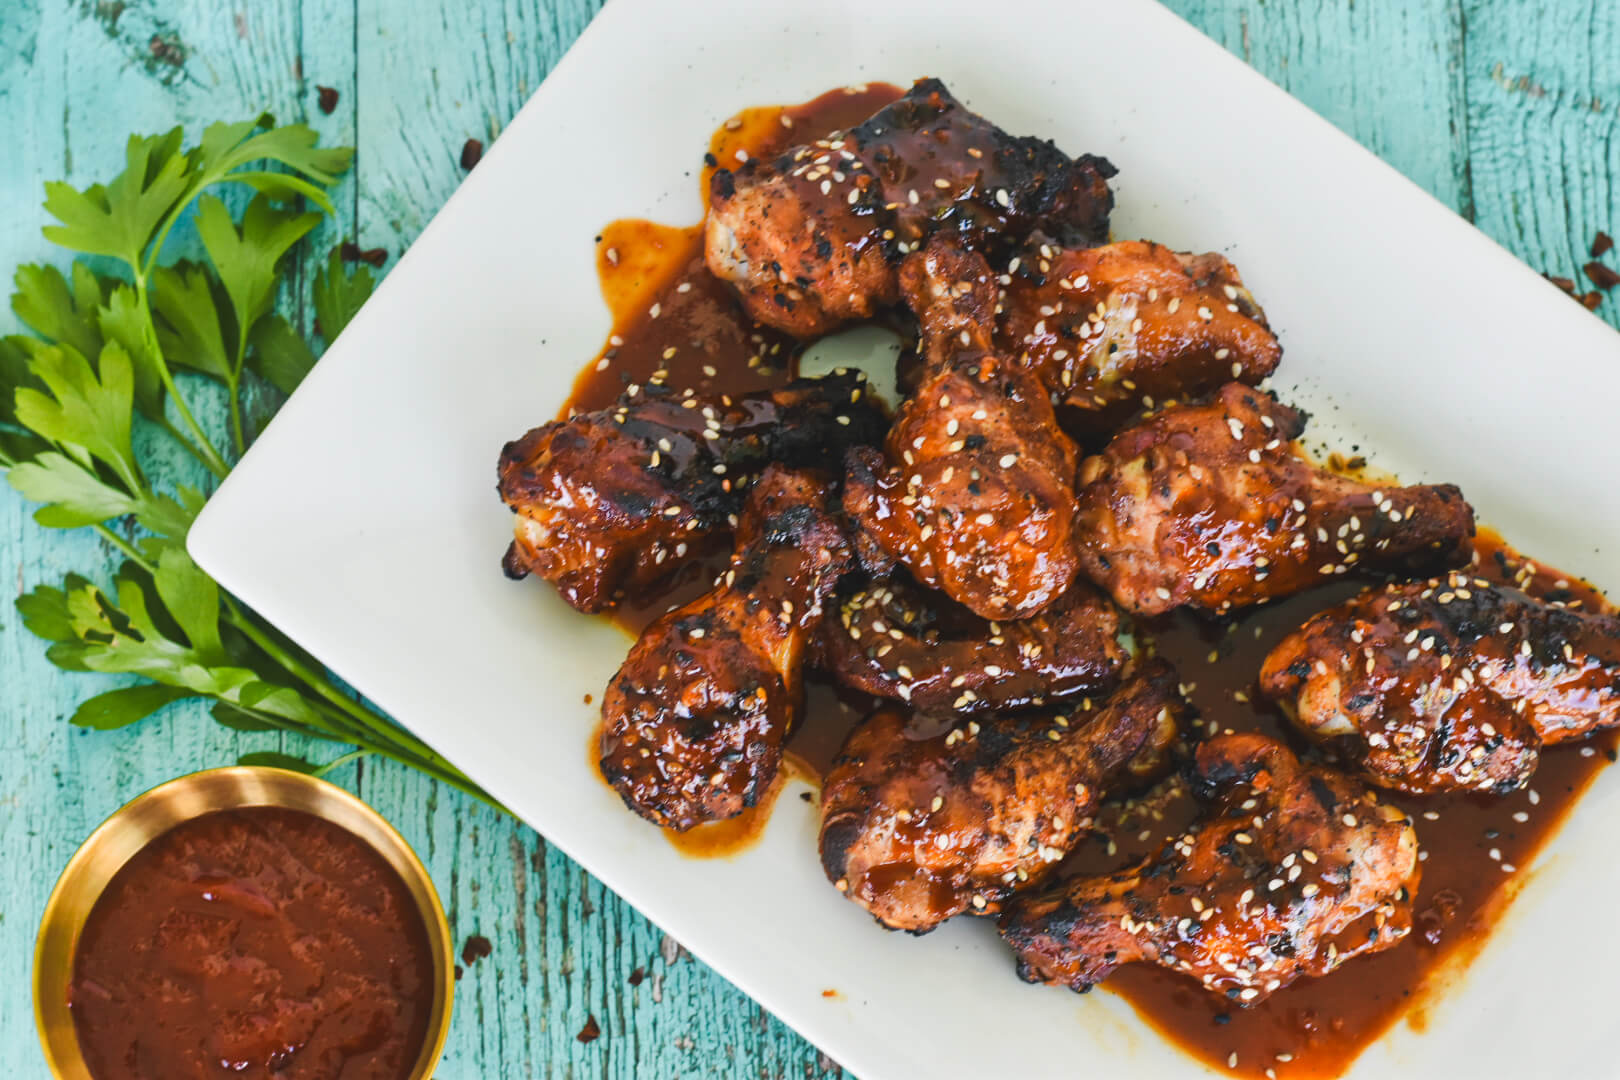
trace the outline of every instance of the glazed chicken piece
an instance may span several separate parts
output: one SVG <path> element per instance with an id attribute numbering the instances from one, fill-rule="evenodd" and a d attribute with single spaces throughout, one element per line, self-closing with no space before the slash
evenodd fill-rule
<path id="1" fill-rule="evenodd" d="M 1076 411 L 1065 420 L 1089 433 L 1110 433 L 1139 410 L 1207 394 L 1231 379 L 1255 386 L 1277 367 L 1282 349 L 1234 266 L 1220 254 L 1184 254 L 1151 242 L 1122 242 L 1094 248 L 1062 249 L 1043 244 L 1015 259 L 1004 278 L 1003 316 L 997 339 L 1035 368 L 1050 392 Z"/>
<path id="2" fill-rule="evenodd" d="M 1282 706 L 1302 731 L 1359 768 L 1376 785 L 1416 794 L 1461 790 L 1507 793 L 1523 786 L 1537 767 L 1541 746 L 1576 740 L 1620 723 L 1620 617 L 1567 610 L 1463 573 L 1427 581 L 1373 589 L 1313 617 L 1270 652 L 1260 673 L 1260 689 Z"/>
<path id="3" fill-rule="evenodd" d="M 729 536 L 750 483 L 773 460 L 796 466 L 840 467 L 845 448 L 880 441 L 886 421 L 867 393 L 863 374 L 841 371 L 824 378 L 799 380 L 778 390 L 735 398 L 683 398 L 659 387 L 632 387 L 614 407 L 544 424 L 502 449 L 497 491 L 516 514 L 515 537 L 502 563 L 509 577 L 520 578 L 532 572 L 553 583 L 566 601 L 581 611 L 600 612 L 657 581 Z"/>
<path id="4" fill-rule="evenodd" d="M 1282 744 L 1259 734 L 1227 734 L 1206 741 L 1197 750 L 1193 781 L 1213 803 L 1203 821 L 1134 866 L 1103 876 L 1075 878 L 1012 901 L 1002 919 L 1002 935 L 1016 952 L 1021 977 L 1085 991 L 1124 964 L 1150 962 L 1199 979 L 1205 988 L 1247 1007 L 1300 978 L 1327 975 L 1348 959 L 1389 948 L 1408 934 L 1420 872 L 1417 837 L 1409 818 L 1357 782 L 1340 774 L 1302 763 Z"/>
<path id="5" fill-rule="evenodd" d="M 1101 453 L 1082 462 L 1076 525 L 1083 571 L 1128 611 L 1151 616 L 1185 605 L 1218 614 L 1296 592 L 1355 568 L 1421 570 L 1457 565 L 1470 555 L 1474 513 L 1455 486 L 1377 487 L 1338 476 L 1312 466 L 1290 444 L 1303 430 L 1305 415 L 1245 385 L 1229 382 L 1208 403 L 1171 407 L 1119 433 Z"/>
<path id="6" fill-rule="evenodd" d="M 1130 655 L 1120 638 L 1124 629 L 1119 609 L 1086 582 L 1078 581 L 1048 609 L 1026 620 L 999 622 L 982 619 L 944 596 L 898 576 L 872 584 L 848 597 L 824 623 L 820 640 L 823 665 L 840 683 L 874 695 L 908 702 L 918 709 L 975 713 L 1035 707 L 1084 695 L 1103 695 L 1115 686 Z"/>
<path id="7" fill-rule="evenodd" d="M 738 528 L 736 552 L 712 591 L 653 622 L 642 634 L 604 693 L 600 769 L 631 809 L 656 824 L 678 830 L 734 816 L 754 804 L 771 788 L 779 767 L 783 743 L 792 730 L 802 698 L 801 675 L 805 646 L 822 621 L 824 601 L 853 560 L 836 515 L 836 497 L 827 476 L 768 466 L 748 497 Z"/>
<path id="8" fill-rule="evenodd" d="M 928 372 L 901 408 L 886 440 L 886 456 L 866 447 L 847 454 L 844 508 L 857 527 L 861 558 L 871 569 L 882 574 L 897 559 L 920 584 L 939 589 L 985 619 L 1009 620 L 1028 617 L 1047 607 L 1067 591 L 1078 573 L 1072 530 L 1076 446 L 1059 428 L 1048 396 L 1033 373 L 990 349 L 997 287 L 983 258 L 938 239 L 903 264 L 903 287 L 922 326 Z"/>
<path id="9" fill-rule="evenodd" d="M 860 125 L 784 152 L 773 161 L 751 160 L 734 171 L 722 169 L 713 174 L 705 237 L 706 263 L 716 276 L 734 285 L 752 319 L 803 338 L 821 336 L 850 321 L 867 318 L 898 299 L 896 269 L 900 259 L 936 231 L 954 235 L 970 246 L 993 252 L 1012 247 L 1035 229 L 1066 243 L 1097 243 L 1105 239 L 1113 197 L 1106 182 L 1116 170 L 1104 159 L 1088 155 L 1072 160 L 1048 141 L 1010 135 L 958 103 L 937 79 L 925 79 Z"/>
<path id="10" fill-rule="evenodd" d="M 829 880 L 888 927 L 921 934 L 959 913 L 992 914 L 1012 892 L 1038 883 L 1087 833 L 1093 812 L 1106 793 L 1147 783 L 1166 771 L 1188 707 L 1179 692 L 1176 673 L 1167 662 L 1155 659 L 1099 708 L 1061 713 L 1027 713 L 968 722 L 926 739 L 909 730 L 904 712 L 881 709 L 852 732 L 825 779 L 822 803 L 821 859 Z"/>

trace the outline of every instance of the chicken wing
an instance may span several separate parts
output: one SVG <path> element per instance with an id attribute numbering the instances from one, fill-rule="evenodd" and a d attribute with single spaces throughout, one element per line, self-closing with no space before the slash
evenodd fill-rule
<path id="1" fill-rule="evenodd" d="M 1038 372 L 1049 391 L 1077 412 L 1065 419 L 1095 433 L 1111 432 L 1138 410 L 1206 394 L 1232 379 L 1255 386 L 1278 366 L 1282 349 L 1234 266 L 1220 254 L 1184 254 L 1151 242 L 1122 242 L 1094 248 L 1065 249 L 1043 244 L 1015 259 L 1006 275 L 999 340 Z"/>
<path id="2" fill-rule="evenodd" d="M 768 466 L 747 498 L 738 527 L 736 553 L 711 592 L 651 623 L 638 640 L 604 694 L 600 768 L 630 808 L 651 822 L 678 830 L 730 817 L 755 804 L 775 780 L 784 741 L 793 728 L 802 697 L 801 672 L 805 645 L 823 618 L 823 603 L 853 559 L 835 514 L 836 498 L 825 476 Z"/>
<path id="3" fill-rule="evenodd" d="M 1541 746 L 1575 740 L 1620 723 L 1620 617 L 1567 610 L 1463 573 L 1427 581 L 1373 589 L 1313 617 L 1269 653 L 1260 675 L 1260 688 L 1283 707 L 1303 732 L 1359 767 L 1374 784 L 1416 794 L 1453 790 L 1507 792 L 1523 787 L 1537 767 Z"/>
<path id="4" fill-rule="evenodd" d="M 908 729 L 905 713 L 881 709 L 852 732 L 825 779 L 822 803 L 821 857 L 829 880 L 888 927 L 922 934 L 960 912 L 994 913 L 1012 892 L 1040 881 L 1087 832 L 1092 814 L 1105 793 L 1152 780 L 1166 769 L 1188 707 L 1179 692 L 1175 670 L 1166 662 L 1155 659 L 1099 708 L 1056 714 L 1021 714 L 966 722 L 941 735 L 922 739 Z"/>
<path id="5" fill-rule="evenodd" d="M 903 264 L 903 288 L 923 327 L 929 371 L 901 408 L 886 440 L 887 458 L 872 449 L 859 448 L 846 455 L 845 510 L 857 525 L 862 560 L 879 572 L 898 559 L 920 583 L 939 589 L 985 619 L 1010 620 L 1034 615 L 1065 593 L 1078 574 L 1072 531 L 1075 445 L 1059 428 L 1048 396 L 1034 374 L 993 351 L 990 344 L 997 287 L 983 258 L 938 239 Z"/>
<path id="6" fill-rule="evenodd" d="M 1193 780 L 1213 802 L 1208 817 L 1138 864 L 1108 875 L 1077 878 L 1011 901 L 1002 919 L 1002 934 L 1017 953 L 1021 977 L 1085 991 L 1122 965 L 1146 961 L 1199 979 L 1206 989 L 1249 1006 L 1301 977 L 1325 975 L 1353 956 L 1385 950 L 1408 934 L 1420 871 L 1417 836 L 1408 817 L 1347 776 L 1299 762 L 1285 746 L 1260 734 L 1220 735 L 1199 746 Z"/>
<path id="7" fill-rule="evenodd" d="M 502 563 L 509 577 L 520 578 L 532 572 L 552 582 L 571 606 L 590 613 L 612 607 L 625 595 L 639 592 L 722 540 L 731 532 L 749 485 L 766 464 L 777 461 L 796 466 L 839 467 L 844 449 L 881 440 L 886 420 L 867 392 L 863 374 L 841 371 L 824 378 L 799 380 L 779 390 L 735 398 L 680 397 L 659 387 L 632 387 L 615 407 L 544 424 L 502 449 L 497 491 L 516 514 L 515 537 Z"/>
<path id="8" fill-rule="evenodd" d="M 838 605 L 837 617 L 825 620 L 820 640 L 824 667 L 843 684 L 871 694 L 905 701 L 920 709 L 974 713 L 1036 707 L 1083 695 L 1103 695 L 1115 686 L 1130 655 L 1120 637 L 1124 630 L 1119 609 L 1086 582 L 1077 582 L 1047 610 L 1027 619 L 1002 623 L 984 620 L 939 593 L 920 588 L 899 576 L 857 591 Z"/>
<path id="9" fill-rule="evenodd" d="M 1152 616 L 1183 605 L 1218 613 L 1288 595 L 1356 567 L 1405 570 L 1442 568 L 1464 562 L 1471 551 L 1474 513 L 1455 486 L 1375 487 L 1312 467 L 1290 444 L 1303 430 L 1304 415 L 1247 386 L 1229 382 L 1207 403 L 1169 408 L 1119 433 L 1101 453 L 1082 462 L 1076 524 L 1082 569 L 1128 611 Z"/>
<path id="10" fill-rule="evenodd" d="M 1072 160 L 1048 141 L 1010 135 L 960 105 L 937 79 L 926 79 L 859 126 L 786 151 L 773 161 L 751 160 L 734 171 L 722 169 L 713 174 L 705 238 L 706 261 L 712 273 L 734 285 L 753 319 L 804 338 L 822 335 L 850 321 L 867 318 L 898 299 L 896 269 L 901 258 L 934 232 L 946 232 L 975 247 L 995 251 L 1019 242 L 1036 228 L 1064 242 L 1095 243 L 1104 240 L 1113 198 L 1106 181 L 1116 172 L 1107 160 L 1089 155 Z"/>

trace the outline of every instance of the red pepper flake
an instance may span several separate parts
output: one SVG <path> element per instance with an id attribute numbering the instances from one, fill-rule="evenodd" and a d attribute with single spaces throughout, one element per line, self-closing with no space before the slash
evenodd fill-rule
<path id="1" fill-rule="evenodd" d="M 1590 311 L 1594 311 L 1602 304 L 1602 294 L 1595 290 L 1586 293 L 1579 298 L 1582 305 Z"/>
<path id="2" fill-rule="evenodd" d="M 576 1037 L 580 1043 L 589 1043 L 595 1041 L 601 1034 L 599 1026 L 593 1015 L 588 1015 L 587 1021 Z"/>
<path id="3" fill-rule="evenodd" d="M 343 259 L 350 262 L 359 261 L 367 263 L 374 267 L 381 267 L 388 257 L 386 249 L 381 247 L 362 249 L 355 243 L 351 241 L 344 241 L 340 246 L 340 254 Z"/>
<path id="4" fill-rule="evenodd" d="M 332 115 L 339 101 L 339 92 L 334 88 L 326 86 L 317 86 L 318 96 L 318 106 L 325 115 Z"/>
<path id="5" fill-rule="evenodd" d="M 478 960 L 492 955 L 492 945 L 488 938 L 481 935 L 472 935 L 466 939 L 461 953 L 461 957 L 464 964 L 470 967 Z"/>
<path id="6" fill-rule="evenodd" d="M 644 967 L 638 966 L 630 975 L 627 981 L 633 987 L 638 986 L 646 979 L 646 972 Z"/>
<path id="7" fill-rule="evenodd" d="M 1543 274 L 1542 276 L 1548 281 L 1556 286 L 1564 292 L 1572 296 L 1576 295 L 1575 288 L 1575 283 L 1573 279 L 1566 277 Z"/>
<path id="8" fill-rule="evenodd" d="M 1583 268 L 1585 275 L 1600 289 L 1609 290 L 1620 284 L 1620 273 L 1605 264 L 1594 261 L 1586 264 Z"/>
<path id="9" fill-rule="evenodd" d="M 166 34 L 154 34 L 149 41 L 150 54 L 155 62 L 167 64 L 176 67 L 181 67 L 186 63 L 187 49 L 175 33 Z"/>
<path id="10" fill-rule="evenodd" d="M 593 701 L 593 695 L 589 693 L 585 693 L 583 696 L 583 704 L 590 705 Z"/>
<path id="11" fill-rule="evenodd" d="M 1591 258 L 1597 258 L 1614 248 L 1614 240 L 1610 235 L 1600 230 L 1596 234 L 1591 247 Z"/>
<path id="12" fill-rule="evenodd" d="M 458 981 L 463 977 L 464 969 L 461 964 L 456 964 L 454 967 L 454 979 Z"/>
<path id="13" fill-rule="evenodd" d="M 482 142 L 475 138 L 469 138 L 465 143 L 461 151 L 460 160 L 461 167 L 465 170 L 470 170 L 476 166 L 481 159 L 484 147 Z"/>

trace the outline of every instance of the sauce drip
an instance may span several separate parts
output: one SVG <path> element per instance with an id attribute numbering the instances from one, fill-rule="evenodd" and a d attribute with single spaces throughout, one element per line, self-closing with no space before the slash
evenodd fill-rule
<path id="1" fill-rule="evenodd" d="M 276 807 L 214 812 L 183 823 L 151 842 L 119 870 L 91 911 L 77 948 L 69 1003 L 90 1075 L 109 1080 L 152 1080 L 222 1074 L 267 1080 L 405 1080 L 422 1048 L 434 995 L 433 966 L 425 926 L 403 882 L 383 857 L 354 835 L 313 815 Z"/>
<path id="2" fill-rule="evenodd" d="M 1405 1013 L 1414 1026 L 1422 1025 L 1422 1000 L 1471 958 L 1523 882 L 1528 867 L 1601 768 L 1616 756 L 1616 732 L 1546 751 L 1529 789 L 1504 797 L 1449 795 L 1420 798 L 1385 792 L 1383 797 L 1413 814 L 1425 855 L 1414 934 L 1390 951 L 1353 961 L 1333 977 L 1299 982 L 1251 1008 L 1236 1008 L 1185 978 L 1145 964 L 1123 967 L 1102 985 L 1130 1002 L 1145 1021 L 1192 1056 L 1234 1076 L 1329 1077 L 1341 1075 L 1361 1050 Z M 794 376 L 801 345 L 750 321 L 724 285 L 703 266 L 701 226 L 681 228 L 623 219 L 604 228 L 598 247 L 598 270 L 615 325 L 607 346 L 580 376 L 563 414 L 607 406 L 631 382 L 661 381 L 697 392 L 744 392 L 779 385 Z M 1219 623 L 1176 612 L 1144 628 L 1185 679 L 1206 729 L 1260 730 L 1305 745 L 1254 687 L 1262 659 L 1277 642 L 1316 612 L 1350 597 L 1372 579 L 1353 575 Z M 714 134 L 702 179 L 705 204 L 712 169 L 735 164 L 737 151 L 761 157 L 855 124 L 902 94 L 896 86 L 874 85 L 831 92 L 801 106 L 745 109 Z M 1099 823 L 1106 832 L 1081 847 L 1064 866 L 1067 872 L 1106 872 L 1156 847 L 1192 819 L 1199 807 L 1186 793 L 1158 791 L 1112 807 Z M 850 729 L 876 702 L 807 672 L 806 703 L 783 773 L 818 782 Z M 1605 607 L 1596 590 L 1527 561 L 1490 530 L 1481 530 L 1473 574 L 1518 585 L 1533 595 Z M 709 561 L 686 565 L 658 595 L 619 607 L 610 617 L 632 636 L 665 611 L 709 589 L 727 554 L 719 551 Z M 679 850 L 696 857 L 730 856 L 758 841 L 783 781 L 760 804 L 735 820 L 668 837 Z M 1338 472 L 1372 474 L 1358 458 L 1330 463 Z"/>

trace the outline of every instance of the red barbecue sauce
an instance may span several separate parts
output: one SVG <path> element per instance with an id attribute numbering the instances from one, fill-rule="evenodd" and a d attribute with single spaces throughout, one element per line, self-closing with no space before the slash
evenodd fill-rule
<path id="1" fill-rule="evenodd" d="M 1388 952 L 1356 960 L 1331 977 L 1302 981 L 1247 1009 L 1210 994 L 1191 980 L 1145 964 L 1119 969 L 1101 987 L 1128 1000 L 1145 1021 L 1189 1054 L 1231 1076 L 1320 1078 L 1341 1076 L 1362 1049 L 1402 1016 L 1421 1029 L 1425 997 L 1466 966 L 1524 882 L 1527 869 L 1598 772 L 1615 757 L 1616 737 L 1612 732 L 1580 744 L 1547 749 L 1529 788 L 1509 796 L 1453 795 L 1419 798 L 1383 793 L 1414 816 L 1425 857 L 1414 934 Z M 751 322 L 725 286 L 703 266 L 702 225 L 680 228 L 627 218 L 604 227 L 597 251 L 598 272 L 614 322 L 609 342 L 579 377 L 562 414 L 605 407 L 631 382 L 645 382 L 661 369 L 668 385 L 701 393 L 748 392 L 793 378 L 801 344 Z M 1301 746 L 1278 711 L 1258 696 L 1255 683 L 1262 659 L 1277 642 L 1316 612 L 1348 598 L 1370 582 L 1354 576 L 1218 623 L 1177 612 L 1146 627 L 1158 651 L 1176 664 L 1206 727 L 1266 731 Z M 887 83 L 831 91 L 804 105 L 746 109 L 715 132 L 700 182 L 706 200 L 713 164 L 735 165 L 737 151 L 765 157 L 859 122 L 903 93 Z M 1069 857 L 1069 873 L 1112 870 L 1177 833 L 1199 808 L 1183 791 L 1118 804 L 1100 823 L 1107 832 Z M 823 775 L 845 734 L 873 703 L 808 671 L 806 705 L 784 769 L 814 781 Z M 1481 530 L 1473 573 L 1542 595 L 1581 601 L 1589 609 L 1603 606 L 1602 596 L 1582 583 L 1524 558 L 1491 530 Z M 665 611 L 706 591 L 725 559 L 723 551 L 708 563 L 687 564 L 661 591 L 621 606 L 610 617 L 632 635 Z M 666 836 L 683 852 L 700 857 L 732 855 L 758 841 L 781 782 L 760 805 L 731 821 Z"/>
<path id="2" fill-rule="evenodd" d="M 229 1076 L 260 1080 L 406 1080 L 422 1050 L 434 997 L 433 962 L 424 923 L 403 881 L 383 857 L 355 835 L 314 815 L 277 807 L 212 812 L 181 824 L 149 843 L 119 870 L 91 911 L 75 953 L 70 1004 L 82 1053 L 96 1080 L 161 1080 Z"/>

